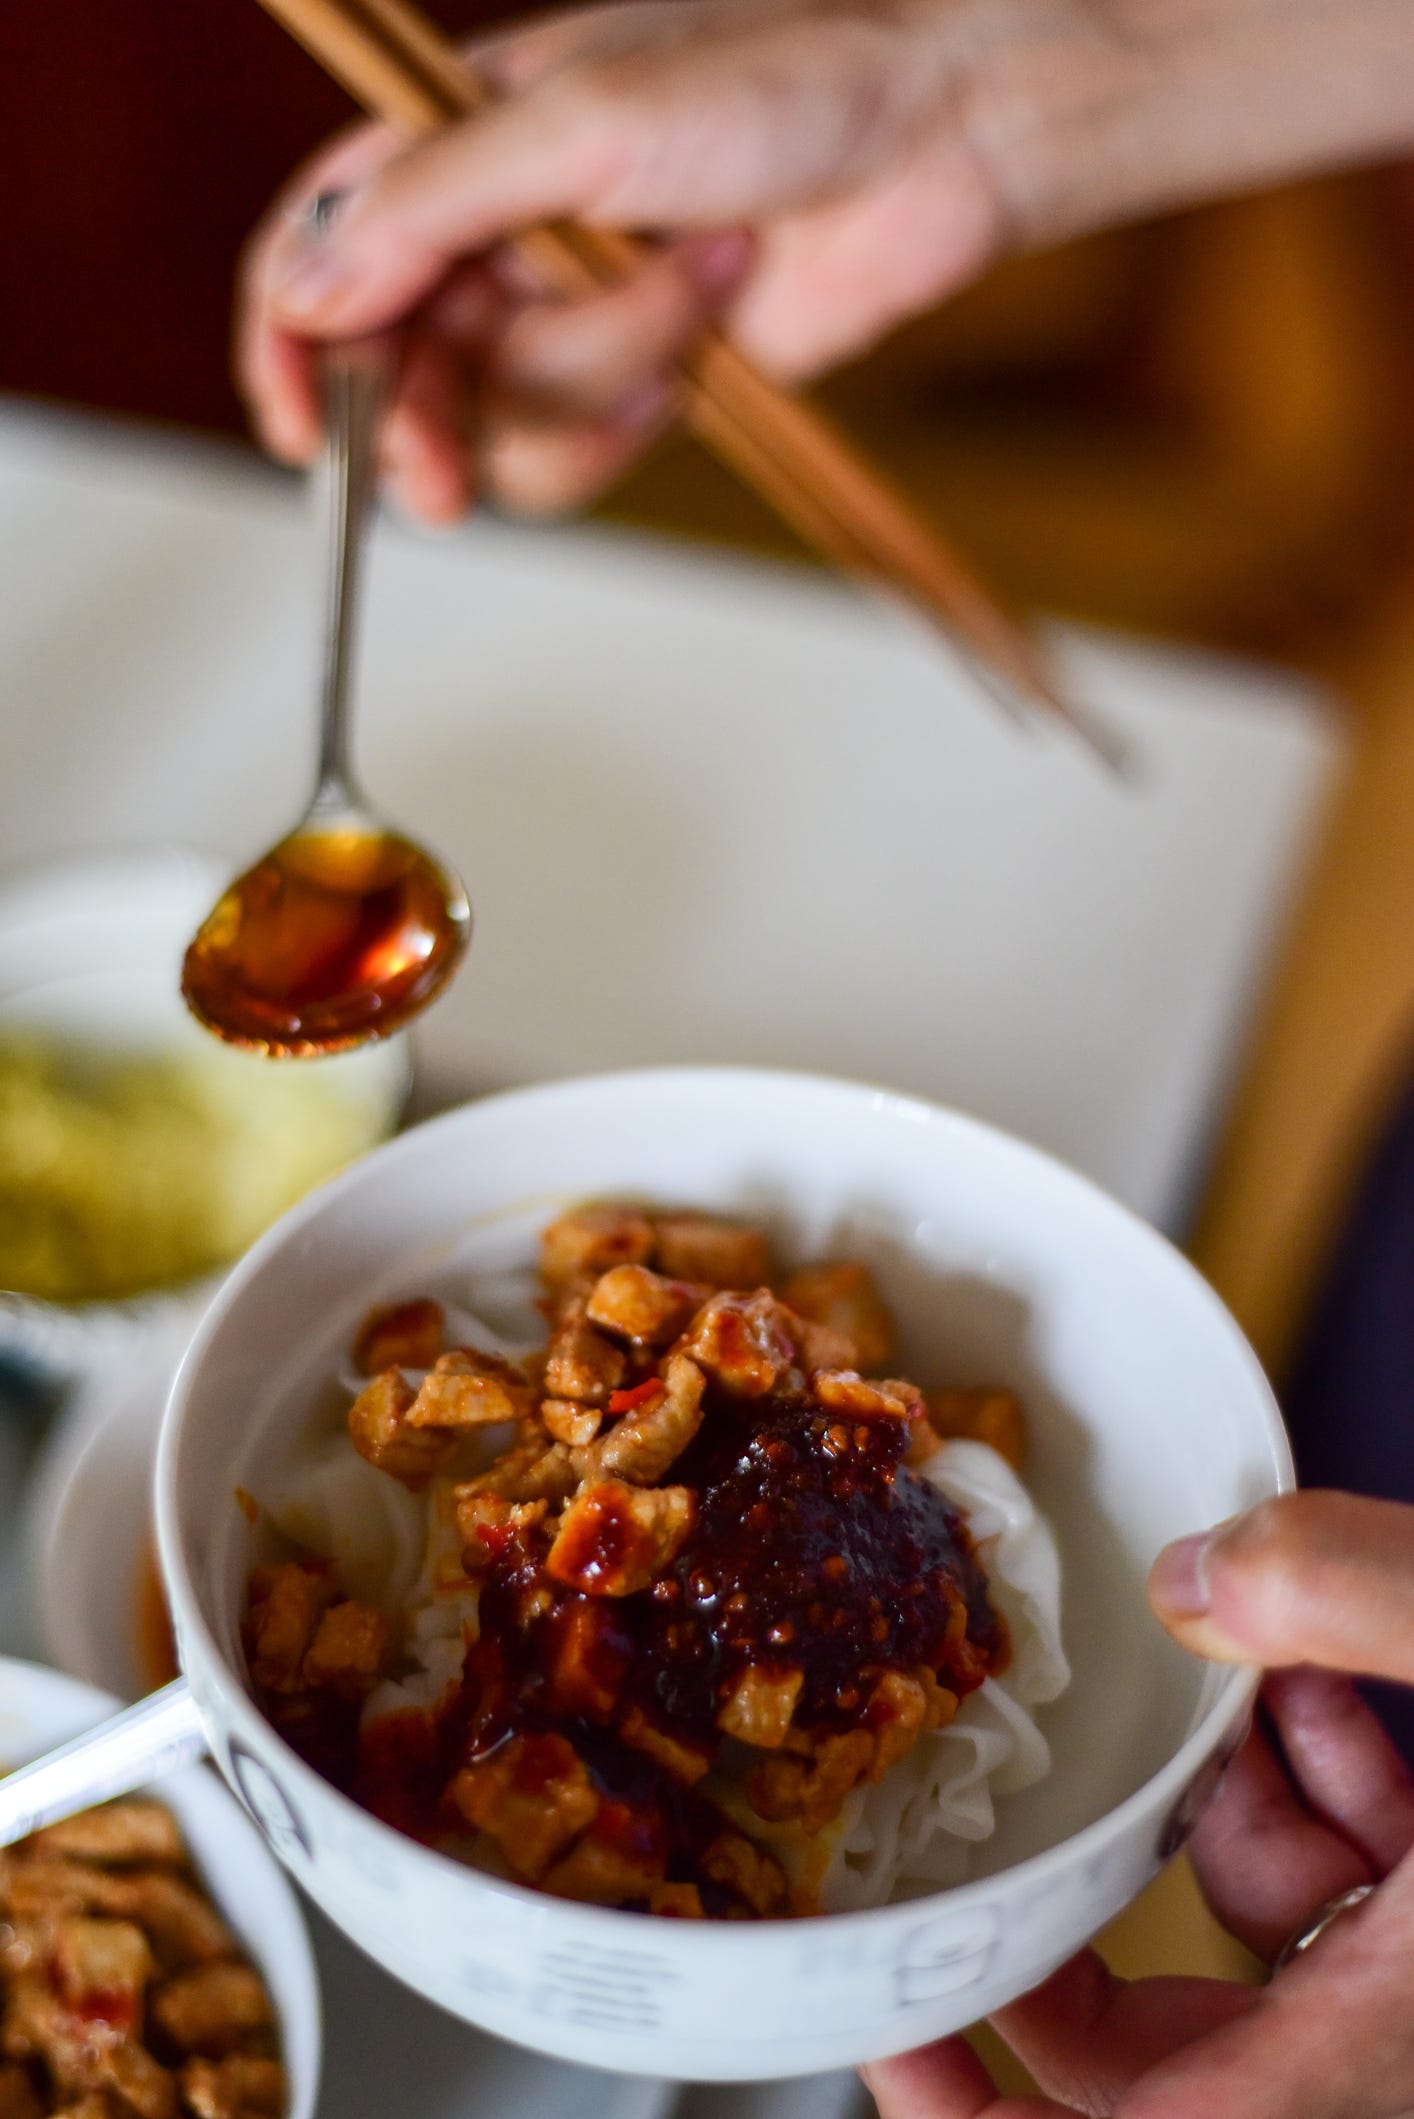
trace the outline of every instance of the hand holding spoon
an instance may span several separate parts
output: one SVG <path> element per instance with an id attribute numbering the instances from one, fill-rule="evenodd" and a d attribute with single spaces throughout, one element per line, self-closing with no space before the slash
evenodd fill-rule
<path id="1" fill-rule="evenodd" d="M 472 928 L 468 900 L 458 877 L 428 852 L 375 818 L 356 791 L 348 756 L 348 684 L 363 535 L 376 483 L 378 429 L 386 391 L 387 354 L 372 342 L 329 352 L 325 375 L 327 449 L 331 500 L 331 564 L 318 778 L 311 806 L 299 825 L 230 885 L 187 948 L 182 977 L 183 996 L 198 1020 L 222 1040 L 281 1058 L 330 1054 L 398 1031 L 443 991 L 465 952 Z"/>

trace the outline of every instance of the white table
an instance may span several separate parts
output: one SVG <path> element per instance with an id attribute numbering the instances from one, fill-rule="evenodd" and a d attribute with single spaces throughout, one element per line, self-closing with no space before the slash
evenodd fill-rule
<path id="1" fill-rule="evenodd" d="M 1018 735 L 906 621 L 790 569 L 742 565 L 622 534 L 517 532 L 493 524 L 447 539 L 385 528 L 373 559 L 359 714 L 359 753 L 379 804 L 462 866 L 479 918 L 471 960 L 421 1039 L 429 1095 L 635 1061 L 746 1059 L 827 1069 L 943 1097 L 1042 1142 L 1166 1226 L 1176 1227 L 1333 773 L 1336 727 L 1310 689 L 1274 672 L 1068 633 L 1063 660 L 1077 692 L 1132 736 L 1144 770 L 1137 789 L 1120 787 L 1063 737 Z M 298 486 L 239 455 L 15 411 L 0 415 L 1 858 L 8 865 L 68 848 L 182 838 L 248 858 L 293 819 L 311 774 L 315 559 Z"/>
<path id="2" fill-rule="evenodd" d="M 490 525 L 439 542 L 385 526 L 374 557 L 361 690 L 360 755 L 379 804 L 460 864 L 478 910 L 478 936 L 466 971 L 420 1037 L 423 1104 L 525 1077 L 673 1058 L 751 1059 L 859 1075 L 954 1101 L 1050 1146 L 1169 1229 L 1178 1229 L 1340 756 L 1334 719 L 1307 687 L 1277 673 L 1069 632 L 1061 644 L 1071 683 L 1132 738 L 1144 766 L 1139 787 L 1121 789 L 1060 738 L 1017 736 L 910 625 L 811 578 L 603 532 L 527 533 Z M 0 410 L 0 860 L 7 866 L 71 850 L 174 838 L 248 857 L 298 811 L 310 762 L 314 561 L 297 486 L 231 452 L 12 407 Z M 514 2053 L 405 1995 L 317 1921 L 330 2019 L 324 2119 L 501 2119 L 831 2119 L 855 2101 L 848 2080 L 725 2091 L 617 2081 Z M 34 1627 L 12 1572 L 0 1585 L 0 1646 L 30 1645 Z M 0 1488 L 13 1513 L 22 1495 L 14 1438 L 0 1431 Z"/>

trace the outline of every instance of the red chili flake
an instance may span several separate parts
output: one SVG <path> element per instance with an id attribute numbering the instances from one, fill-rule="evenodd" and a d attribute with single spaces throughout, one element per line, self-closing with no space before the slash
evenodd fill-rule
<path id="1" fill-rule="evenodd" d="M 71 2003 L 74 2013 L 83 2020 L 103 2023 L 117 2030 L 130 2031 L 135 2026 L 137 2011 L 136 1999 L 128 1990 L 97 1987 L 86 1990 Z"/>
<path id="2" fill-rule="evenodd" d="M 641 1407 L 658 1395 L 663 1393 L 664 1387 L 659 1379 L 651 1378 L 640 1385 L 611 1393 L 606 1408 L 608 1416 L 618 1416 Z"/>

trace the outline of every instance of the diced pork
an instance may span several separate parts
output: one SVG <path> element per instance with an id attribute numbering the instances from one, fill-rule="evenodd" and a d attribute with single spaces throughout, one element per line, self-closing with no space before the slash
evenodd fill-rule
<path id="1" fill-rule="evenodd" d="M 541 1241 L 541 1272 L 546 1285 L 553 1290 L 584 1276 L 600 1274 L 619 1264 L 648 1262 L 654 1250 L 654 1230 L 647 1218 L 633 1209 L 609 1204 L 580 1208 L 558 1218 L 545 1229 Z"/>
<path id="2" fill-rule="evenodd" d="M 713 1297 L 698 1313 L 684 1343 L 684 1350 L 726 1390 L 738 1396 L 757 1397 L 768 1395 L 794 1363 L 796 1348 L 788 1329 L 789 1315 L 767 1289 L 747 1296 L 726 1291 Z"/>
<path id="3" fill-rule="evenodd" d="M 442 1348 L 445 1319 L 441 1304 L 429 1299 L 418 1299 L 372 1311 L 361 1326 L 354 1345 L 354 1361 L 361 1374 L 371 1378 L 392 1366 L 421 1372 L 431 1368 Z"/>
<path id="4" fill-rule="evenodd" d="M 787 1896 L 785 1878 L 779 1862 L 740 1833 L 726 1829 L 714 1839 L 703 1855 L 701 1865 L 703 1876 L 735 1894 L 759 1917 L 770 1917 L 785 1911 Z"/>
<path id="5" fill-rule="evenodd" d="M 694 1786 L 708 1771 L 712 1762 L 709 1750 L 704 1746 L 671 1734 L 655 1724 L 635 1705 L 629 1709 L 618 1724 L 618 1734 L 627 1745 L 651 1759 L 672 1778 L 684 1786 Z"/>
<path id="6" fill-rule="evenodd" d="M 514 1737 L 488 1758 L 463 1769 L 452 1782 L 451 1797 L 467 1822 L 491 1837 L 511 1869 L 521 1877 L 537 1882 L 557 1856 L 594 1818 L 600 1802 L 584 1765 L 566 1738 L 551 1734 Z"/>
<path id="7" fill-rule="evenodd" d="M 703 1373 L 687 1356 L 675 1355 L 669 1359 L 661 1390 L 620 1418 L 594 1445 L 595 1467 L 600 1474 L 648 1487 L 662 1478 L 696 1434 L 702 1422 Z"/>
<path id="8" fill-rule="evenodd" d="M 259 1975 L 248 1965 L 231 1960 L 204 1965 L 173 1976 L 153 1992 L 150 2014 L 162 2032 L 180 2052 L 218 2059 L 240 2047 L 253 2033 L 266 2031 L 273 2025 L 270 2004 Z"/>
<path id="9" fill-rule="evenodd" d="M 257 1685 L 276 1694 L 304 1690 L 304 1662 L 322 1617 L 337 1592 L 332 1570 L 322 1562 L 288 1561 L 257 1569 L 253 1575 L 244 1631 L 252 1678 Z"/>
<path id="10" fill-rule="evenodd" d="M 576 1298 L 568 1304 L 552 1333 L 545 1362 L 543 1385 L 547 1397 L 601 1408 L 621 1385 L 628 1368 L 624 1350 L 589 1321 L 584 1298 Z"/>
<path id="11" fill-rule="evenodd" d="M 429 1373 L 425 1376 L 405 1417 L 412 1429 L 466 1430 L 509 1423 L 531 1412 L 536 1394 L 520 1368 L 497 1355 L 480 1352 L 473 1348 L 457 1348 L 438 1356 Z"/>
<path id="12" fill-rule="evenodd" d="M 822 1407 L 847 1419 L 858 1421 L 887 1418 L 915 1419 L 923 1414 L 923 1396 L 910 1382 L 894 1380 L 867 1381 L 853 1370 L 833 1371 L 818 1372 L 812 1381 L 815 1398 Z"/>
<path id="13" fill-rule="evenodd" d="M 654 1887 L 649 1896 L 649 1912 L 666 1918 L 701 1919 L 705 1915 L 698 1886 L 688 1883 L 663 1883 Z"/>
<path id="14" fill-rule="evenodd" d="M 350 1599 L 331 1606 L 322 1616 L 305 1659 L 303 1673 L 307 1683 L 316 1688 L 331 1688 L 348 1700 L 362 1700 L 375 1686 L 386 1663 L 389 1646 L 389 1624 L 376 1608 Z"/>
<path id="15" fill-rule="evenodd" d="M 641 1346 L 663 1347 L 676 1338 L 710 1293 L 708 1288 L 665 1277 L 641 1265 L 624 1265 L 612 1269 L 597 1280 L 587 1300 L 587 1316 L 591 1324 Z"/>
<path id="16" fill-rule="evenodd" d="M 142 1929 L 130 1921 L 69 1914 L 57 1922 L 52 1953 L 52 1968 L 59 1995 L 76 2012 L 112 2025 L 124 2036 L 132 2035 L 139 2025 L 144 1993 L 156 1969 L 151 1950 Z"/>
<path id="17" fill-rule="evenodd" d="M 570 1400 L 545 1399 L 540 1406 L 540 1416 L 548 1434 L 568 1447 L 583 1448 L 594 1440 L 602 1424 L 603 1414 L 598 1408 Z"/>
<path id="18" fill-rule="evenodd" d="M 186 2107 L 195 2119 L 280 2119 L 286 2108 L 286 2081 L 282 2067 L 276 2060 L 236 2054 L 218 2061 L 197 2058 L 186 2063 L 181 2072 L 181 2088 Z"/>
<path id="19" fill-rule="evenodd" d="M 605 1802 L 595 1822 L 560 1860 L 541 1877 L 542 1888 L 554 1895 L 587 1903 L 617 1906 L 648 1900 L 653 1890 L 664 1880 L 665 1856 L 653 1832 L 644 1830 L 640 1821 L 622 1805 Z"/>
<path id="20" fill-rule="evenodd" d="M 108 1866 L 144 1864 L 179 1865 L 186 1859 L 181 1836 L 172 1814 L 160 1803 L 137 1796 L 104 1804 L 42 1829 L 28 1843 L 32 1850 Z"/>
<path id="21" fill-rule="evenodd" d="M 748 1290 L 768 1284 L 773 1272 L 769 1243 L 762 1230 L 702 1213 L 682 1212 L 654 1216 L 657 1262 L 661 1271 L 671 1277 L 719 1289 Z"/>
<path id="22" fill-rule="evenodd" d="M 347 1426 L 355 1449 L 369 1462 L 416 1493 L 425 1486 L 455 1445 L 455 1435 L 444 1430 L 413 1426 L 409 1417 L 417 1397 L 398 1367 L 389 1367 L 369 1382 L 350 1407 Z"/>
<path id="23" fill-rule="evenodd" d="M 835 1331 L 854 1344 L 854 1359 L 844 1365 L 876 1372 L 887 1364 L 894 1345 L 895 1324 L 867 1266 L 856 1260 L 811 1264 L 791 1275 L 782 1289 L 783 1300 L 802 1316 Z"/>
<path id="24" fill-rule="evenodd" d="M 770 1822 L 799 1822 L 808 1834 L 817 1834 L 836 1818 L 848 1796 L 868 1774 L 874 1756 L 875 1738 L 865 1729 L 855 1729 L 818 1740 L 809 1759 L 783 1754 L 765 1759 L 753 1769 L 747 1784 L 748 1799 L 758 1815 Z"/>
<path id="25" fill-rule="evenodd" d="M 523 1503 L 514 1503 L 490 1493 L 466 1493 L 458 1488 L 456 1506 L 458 1528 L 463 1542 L 465 1567 L 473 1574 L 486 1567 L 511 1539 L 544 1519 L 548 1504 L 543 1498 Z"/>
<path id="26" fill-rule="evenodd" d="M 735 1681 L 731 1694 L 717 1712 L 717 1725 L 727 1734 L 762 1749 L 776 1750 L 785 1742 L 804 1678 L 803 1670 L 757 1665 L 746 1668 Z"/>
<path id="27" fill-rule="evenodd" d="M 1020 1470 L 1025 1454 L 1025 1424 L 1021 1406 L 1012 1393 L 985 1389 L 932 1390 L 925 1395 L 929 1421 L 940 1439 L 959 1438 L 980 1441 L 995 1449 L 1014 1469 Z"/>
<path id="28" fill-rule="evenodd" d="M 488 1470 L 454 1487 L 457 1507 L 465 1498 L 492 1494 L 508 1503 L 544 1500 L 555 1508 L 572 1493 L 579 1480 L 568 1450 L 559 1442 L 546 1446 L 532 1437 L 506 1451 Z"/>
<path id="29" fill-rule="evenodd" d="M 688 1487 L 638 1488 L 609 1478 L 583 1488 L 566 1510 L 546 1561 L 547 1572 L 564 1585 L 588 1595 L 622 1597 L 642 1589 L 675 1557 L 695 1521 L 695 1499 Z"/>

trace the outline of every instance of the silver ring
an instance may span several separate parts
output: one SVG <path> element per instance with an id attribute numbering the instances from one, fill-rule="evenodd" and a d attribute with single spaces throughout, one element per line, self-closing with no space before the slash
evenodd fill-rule
<path id="1" fill-rule="evenodd" d="M 1274 1976 L 1313 1945 L 1334 1922 L 1363 1903 L 1377 1887 L 1366 1882 L 1349 1890 L 1327 1902 L 1315 1915 L 1309 1925 L 1289 1940 L 1274 1961 L 1271 1972 Z"/>

